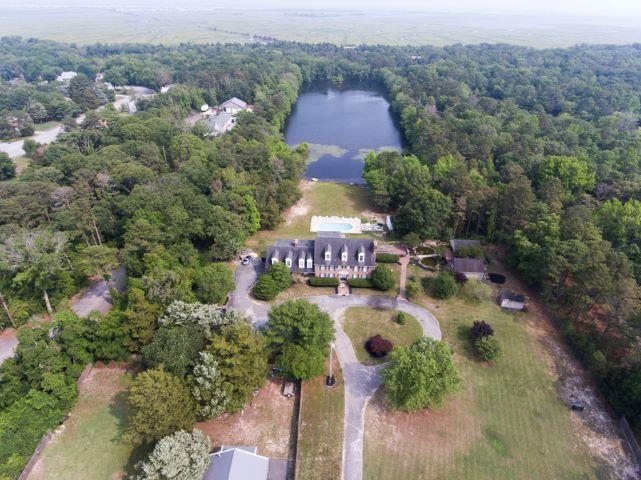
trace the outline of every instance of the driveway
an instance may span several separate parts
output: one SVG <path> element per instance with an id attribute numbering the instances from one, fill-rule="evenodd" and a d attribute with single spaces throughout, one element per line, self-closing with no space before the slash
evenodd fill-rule
<path id="1" fill-rule="evenodd" d="M 382 383 L 380 372 L 383 366 L 364 366 L 358 361 L 351 341 L 343 329 L 344 314 L 346 309 L 352 307 L 366 307 L 398 310 L 414 316 L 419 322 L 425 336 L 441 340 L 441 333 L 438 321 L 428 310 L 402 299 L 393 299 L 388 297 L 353 295 L 347 296 L 328 295 L 303 298 L 315 304 L 330 315 L 334 321 L 336 338 L 335 349 L 342 369 L 345 388 L 345 416 L 342 473 L 342 480 L 363 480 L 363 470 L 364 417 L 367 404 Z M 230 296 L 228 305 L 244 313 L 258 326 L 264 324 L 267 320 L 269 305 L 253 301 L 250 296 L 251 289 L 257 277 L 262 271 L 263 265 L 259 258 L 255 258 L 252 264 L 248 266 L 238 265 L 234 274 L 236 289 Z"/>
<path id="2" fill-rule="evenodd" d="M 72 309 L 79 317 L 86 317 L 93 311 L 98 311 L 104 314 L 108 312 L 113 306 L 113 299 L 111 298 L 110 289 L 113 288 L 120 292 L 124 292 L 126 277 L 124 265 L 115 270 L 109 282 L 102 280 L 96 281 L 72 300 Z"/>

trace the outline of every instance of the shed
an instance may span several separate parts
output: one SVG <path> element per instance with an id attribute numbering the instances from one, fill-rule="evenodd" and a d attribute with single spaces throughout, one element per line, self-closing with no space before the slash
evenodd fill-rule
<path id="1" fill-rule="evenodd" d="M 524 295 L 523 295 L 508 291 L 502 291 L 499 296 L 499 303 L 502 308 L 513 310 L 523 310 L 525 303 L 526 299 Z"/>
<path id="2" fill-rule="evenodd" d="M 453 258 L 452 265 L 454 272 L 460 272 L 464 274 L 469 278 L 480 280 L 484 279 L 486 275 L 486 265 L 484 259 L 464 258 Z"/>

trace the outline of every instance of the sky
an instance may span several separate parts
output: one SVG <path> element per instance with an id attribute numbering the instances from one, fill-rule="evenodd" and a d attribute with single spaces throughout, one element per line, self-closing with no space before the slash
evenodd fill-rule
<path id="1" fill-rule="evenodd" d="M 443 12 L 532 13 L 563 14 L 575 16 L 641 16 L 641 0 L 466 0 L 394 0 L 218 0 L 182 0 L 178 2 L 174 0 L 111 0 L 107 3 L 90 0 L 26 0 L 21 2 L 16 0 L 0 0 L 0 6 L 23 6 L 28 5 L 57 6 L 146 7 L 175 7 L 263 8 L 322 9 L 354 9 L 365 10 L 380 9 L 401 11 L 406 10 L 422 10 L 436 12 Z"/>

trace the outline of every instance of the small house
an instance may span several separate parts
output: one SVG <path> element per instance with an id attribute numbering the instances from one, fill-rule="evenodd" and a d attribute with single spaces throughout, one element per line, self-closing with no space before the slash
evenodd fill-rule
<path id="1" fill-rule="evenodd" d="M 219 110 L 225 112 L 232 114 L 236 114 L 243 111 L 251 110 L 251 107 L 245 102 L 237 98 L 238 97 L 233 97 L 225 102 L 219 106 Z"/>
<path id="2" fill-rule="evenodd" d="M 454 258 L 452 261 L 451 266 L 454 272 L 459 272 L 464 274 L 469 279 L 483 280 L 486 276 L 486 265 L 484 259 L 464 258 Z"/>
<path id="3" fill-rule="evenodd" d="M 520 311 L 524 309 L 526 299 L 524 295 L 523 295 L 508 291 L 502 291 L 499 296 L 499 304 L 501 307 L 506 309 Z"/>
<path id="4" fill-rule="evenodd" d="M 286 480 L 288 476 L 288 459 L 268 458 L 257 454 L 257 447 L 253 446 L 222 446 L 218 451 L 210 454 L 210 463 L 208 468 L 204 475 L 202 480 Z"/>
<path id="5" fill-rule="evenodd" d="M 228 132 L 234 127 L 235 123 L 235 118 L 233 114 L 222 111 L 216 115 L 208 117 L 207 121 L 207 125 L 210 131 L 215 135 L 220 135 L 224 133 Z"/>
<path id="6" fill-rule="evenodd" d="M 61 82 L 67 82 L 74 78 L 78 75 L 77 72 L 73 71 L 63 71 L 58 77 L 57 75 L 56 81 Z"/>

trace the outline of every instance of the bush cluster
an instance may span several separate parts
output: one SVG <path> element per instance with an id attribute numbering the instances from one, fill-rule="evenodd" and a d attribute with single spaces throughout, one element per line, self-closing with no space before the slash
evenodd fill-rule
<path id="1" fill-rule="evenodd" d="M 400 325 L 405 325 L 407 322 L 408 315 L 407 314 L 403 312 L 399 312 L 396 318 L 396 322 Z"/>
<path id="2" fill-rule="evenodd" d="M 430 288 L 432 296 L 439 299 L 446 299 L 455 295 L 458 290 L 458 286 L 452 274 L 448 272 L 440 272 L 431 282 Z"/>
<path id="3" fill-rule="evenodd" d="M 309 279 L 309 285 L 316 287 L 334 287 L 339 285 L 339 278 L 319 277 L 313 277 Z"/>
<path id="4" fill-rule="evenodd" d="M 268 272 L 260 276 L 253 289 L 253 295 L 258 299 L 268 301 L 276 297 L 277 295 L 291 286 L 293 280 L 289 268 L 284 264 L 279 262 L 271 266 Z"/>
<path id="5" fill-rule="evenodd" d="M 501 346 L 497 339 L 494 336 L 494 330 L 489 324 L 484 321 L 474 321 L 474 322 L 471 328 L 471 336 L 474 349 L 477 355 L 484 360 L 489 361 L 497 359 L 501 353 Z"/>
<path id="6" fill-rule="evenodd" d="M 349 286 L 353 288 L 372 288 L 372 282 L 368 279 L 351 278 L 347 280 L 348 286 Z"/>
<path id="7" fill-rule="evenodd" d="M 368 353 L 372 356 L 376 358 L 381 358 L 385 357 L 388 353 L 392 351 L 393 347 L 393 343 L 391 341 L 384 338 L 379 334 L 377 334 L 365 342 L 365 347 Z"/>

